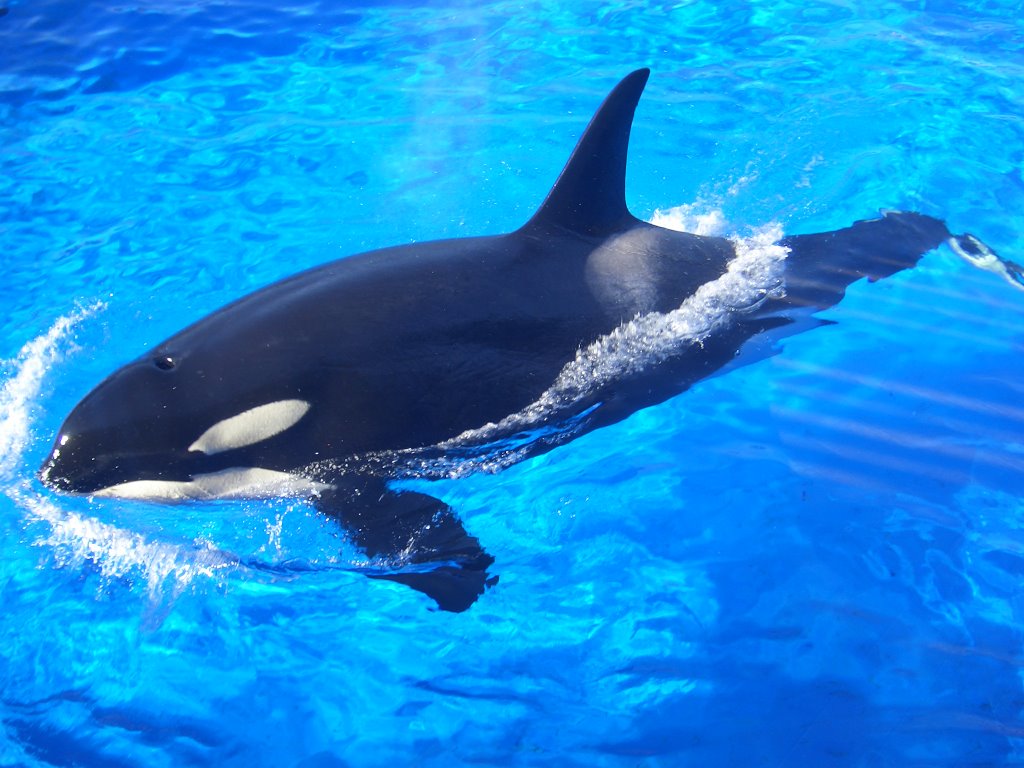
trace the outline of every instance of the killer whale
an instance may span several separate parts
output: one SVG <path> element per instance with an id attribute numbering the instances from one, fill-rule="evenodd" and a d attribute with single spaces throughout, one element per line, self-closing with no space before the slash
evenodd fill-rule
<path id="1" fill-rule="evenodd" d="M 631 216 L 624 193 L 628 141 L 634 113 L 650 71 L 641 68 L 621 80 L 598 109 L 546 199 L 526 224 L 509 234 L 397 246 L 343 258 L 264 287 L 201 319 L 113 373 L 82 399 L 65 420 L 38 474 L 45 486 L 67 493 L 171 501 L 272 496 L 307 496 L 380 566 L 367 575 L 408 585 L 432 597 L 442 610 L 464 611 L 494 582 L 493 559 L 445 503 L 424 493 L 394 489 L 396 477 L 449 475 L 526 458 L 682 392 L 697 381 L 772 351 L 774 339 L 822 324 L 813 313 L 837 303 L 854 280 L 883 278 L 915 265 L 921 256 L 951 237 L 944 222 L 921 214 L 896 211 L 831 232 L 747 242 L 665 230 Z"/>

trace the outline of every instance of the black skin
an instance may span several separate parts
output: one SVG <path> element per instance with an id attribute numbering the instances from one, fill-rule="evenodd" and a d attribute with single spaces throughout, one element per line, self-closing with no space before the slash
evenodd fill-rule
<path id="1" fill-rule="evenodd" d="M 416 449 L 418 458 L 479 457 L 494 447 L 471 444 L 436 448 L 468 430 L 498 422 L 537 401 L 577 352 L 638 314 L 670 311 L 724 272 L 735 251 L 728 240 L 664 230 L 633 218 L 624 202 L 626 150 L 633 113 L 649 73 L 641 69 L 624 79 L 602 104 L 540 211 L 513 234 L 408 245 L 353 256 L 301 273 L 242 298 L 190 326 L 108 377 L 73 410 L 40 474 L 45 484 L 60 491 L 88 494 L 135 479 L 190 481 L 194 476 L 239 467 L 257 467 L 295 473 L 331 485 L 315 499 L 319 508 L 339 521 L 355 543 L 386 565 L 369 575 L 406 584 L 433 597 L 444 611 L 465 611 L 496 578 L 487 571 L 494 562 L 446 504 L 426 494 L 389 491 L 388 481 L 410 471 L 394 453 Z M 849 284 L 861 278 L 880 279 L 907 268 L 950 236 L 943 222 L 915 213 L 893 213 L 837 231 L 786 238 L 786 294 L 660 364 L 615 380 L 547 415 L 551 436 L 523 444 L 522 458 L 676 395 L 735 362 L 749 340 L 805 330 L 809 313 L 838 303 Z M 310 403 L 310 410 L 294 427 L 261 442 L 210 456 L 187 449 L 207 427 L 251 408 L 290 398 Z"/>

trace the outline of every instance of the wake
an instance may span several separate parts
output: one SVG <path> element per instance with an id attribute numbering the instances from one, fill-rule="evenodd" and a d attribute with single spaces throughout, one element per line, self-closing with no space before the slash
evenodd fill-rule
<path id="1" fill-rule="evenodd" d="M 81 567 L 88 564 L 96 568 L 102 576 L 111 579 L 138 574 L 146 580 L 151 594 L 156 594 L 170 579 L 179 590 L 199 576 L 213 576 L 218 570 L 239 564 L 237 559 L 217 549 L 209 542 L 197 541 L 193 547 L 150 541 L 141 535 L 62 508 L 33 487 L 31 477 L 26 475 L 26 453 L 32 439 L 32 418 L 45 377 L 69 349 L 72 331 L 81 323 L 104 308 L 98 303 L 59 318 L 47 332 L 28 342 L 7 366 L 11 372 L 0 387 L 0 482 L 3 492 L 23 514 L 25 523 L 42 523 L 48 532 L 32 542 L 37 546 L 51 548 L 58 567 Z"/>

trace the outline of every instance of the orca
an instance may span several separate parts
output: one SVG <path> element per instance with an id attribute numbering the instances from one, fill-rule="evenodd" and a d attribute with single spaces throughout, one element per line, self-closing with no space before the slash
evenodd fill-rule
<path id="1" fill-rule="evenodd" d="M 508 234 L 409 244 L 346 257 L 281 280 L 234 301 L 169 338 L 101 381 L 68 415 L 38 475 L 47 487 L 65 493 L 164 501 L 290 496 L 306 498 L 338 523 L 376 565 L 367 575 L 404 584 L 433 598 L 441 610 L 464 611 L 495 581 L 492 558 L 444 501 L 395 483 L 404 478 L 451 477 L 521 461 L 681 393 L 696 382 L 774 352 L 777 338 L 824 324 L 814 313 L 838 303 L 854 280 L 884 278 L 907 268 L 952 236 L 942 221 L 914 212 L 892 212 L 828 233 L 741 240 L 671 231 L 637 219 L 627 209 L 624 190 L 629 133 L 650 70 L 640 68 L 623 79 L 599 107 L 542 205 L 522 227 Z M 966 234 L 956 242 L 976 255 L 980 246 Z"/>

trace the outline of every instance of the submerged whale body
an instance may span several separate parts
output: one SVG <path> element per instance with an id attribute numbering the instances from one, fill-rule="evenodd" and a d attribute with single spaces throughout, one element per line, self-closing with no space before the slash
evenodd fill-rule
<path id="1" fill-rule="evenodd" d="M 187 328 L 109 376 L 80 402 L 67 418 L 39 475 L 47 487 L 71 493 L 156 500 L 307 496 L 380 566 L 368 574 L 425 592 L 447 611 L 466 610 L 497 577 L 489 572 L 494 561 L 448 506 L 427 494 L 392 489 L 396 477 L 451 475 L 489 463 L 522 459 L 677 394 L 703 378 L 770 352 L 772 340 L 820 324 L 812 314 L 839 301 L 849 284 L 861 278 L 878 279 L 910 267 L 951 235 L 941 221 L 914 213 L 892 213 L 833 232 L 790 237 L 774 242 L 733 241 L 666 230 L 633 218 L 623 199 L 627 148 L 634 111 L 649 74 L 645 68 L 624 78 L 601 105 L 542 206 L 524 226 L 510 234 L 407 245 L 352 256 L 298 274 L 237 300 Z"/>

